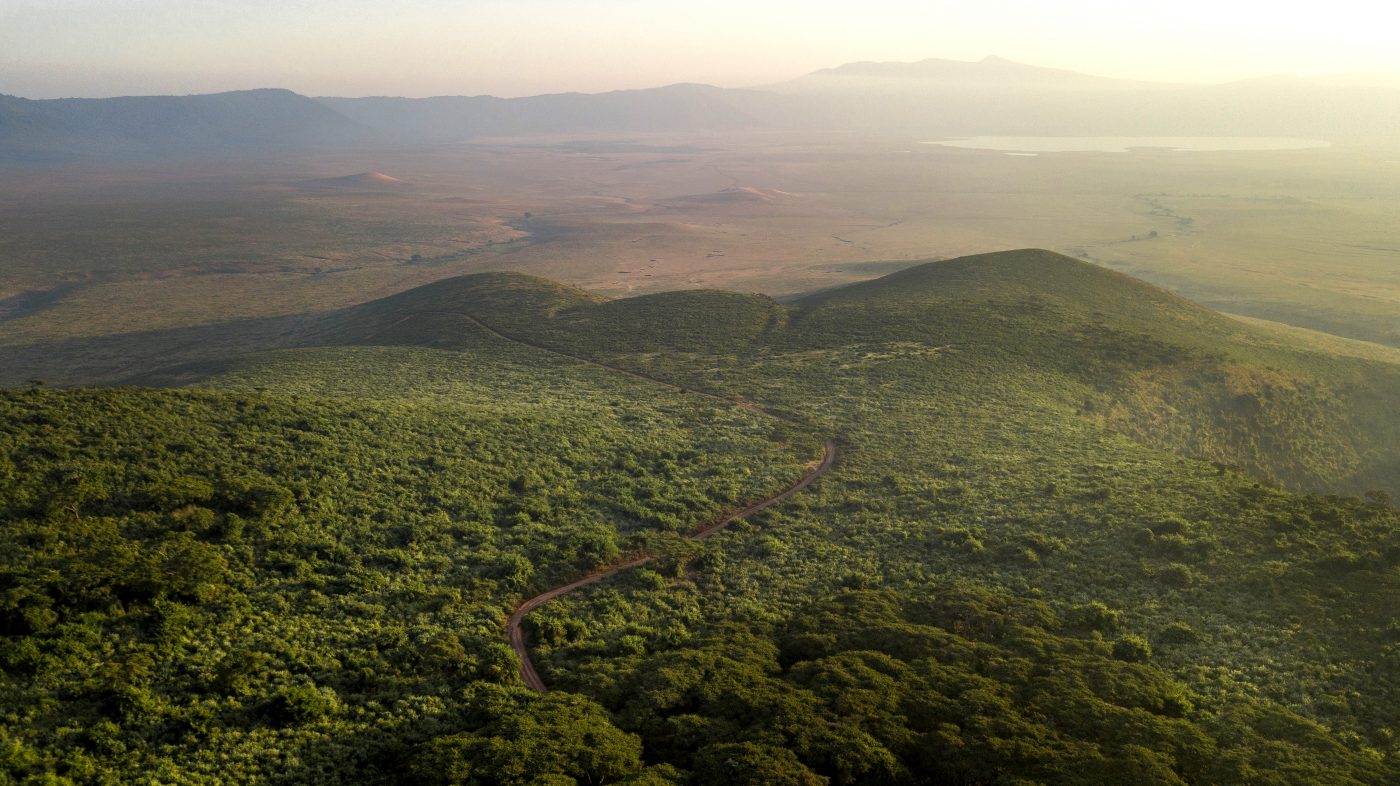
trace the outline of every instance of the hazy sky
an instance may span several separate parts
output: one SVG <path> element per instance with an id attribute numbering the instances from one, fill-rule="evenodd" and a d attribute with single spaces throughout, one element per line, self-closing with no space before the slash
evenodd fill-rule
<path id="1" fill-rule="evenodd" d="M 1280 73 L 1400 72 L 1399 13 L 1381 0 L 1241 2 L 1234 0 L 1062 0 L 851 0 L 712 0 L 685 3 L 647 0 L 0 0 L 0 93 L 37 97 L 203 92 L 275 85 L 314 95 L 530 94 L 570 90 L 595 91 L 687 81 L 750 87 L 857 60 L 979 59 L 991 53 L 1024 62 L 1123 77 L 1188 81 L 1221 81 Z"/>

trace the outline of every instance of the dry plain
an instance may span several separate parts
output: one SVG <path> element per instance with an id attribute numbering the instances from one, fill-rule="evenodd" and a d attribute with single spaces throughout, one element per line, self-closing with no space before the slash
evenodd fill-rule
<path id="1" fill-rule="evenodd" d="M 879 275 L 914 261 L 1020 247 L 1042 247 L 1071 254 L 1150 280 L 1220 310 L 1400 346 L 1400 165 L 1389 155 L 1356 149 L 1226 152 L 1049 153 L 1023 156 L 845 134 L 802 137 L 751 134 L 740 136 L 500 139 L 431 148 L 326 151 L 310 156 L 15 170 L 0 180 L 0 344 L 14 346 L 295 315 L 351 305 L 452 275 L 494 269 L 523 270 L 615 295 L 683 288 L 717 288 L 790 295 Z"/>

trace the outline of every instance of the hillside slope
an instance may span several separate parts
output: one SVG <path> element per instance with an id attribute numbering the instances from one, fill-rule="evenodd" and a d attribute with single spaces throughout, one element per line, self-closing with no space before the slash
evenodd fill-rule
<path id="1" fill-rule="evenodd" d="M 1201 458 L 1237 465 L 1296 489 L 1400 492 L 1400 415 L 1400 365 L 1332 355 L 1307 344 L 1280 341 L 1270 332 L 1215 313 L 1141 281 L 1050 252 L 1031 250 L 982 255 L 920 265 L 889 276 L 799 300 L 798 341 L 806 344 L 837 336 L 844 340 L 876 341 L 891 335 L 952 345 L 1052 371 L 1081 385 L 1081 413 L 1147 443 Z"/>
<path id="2" fill-rule="evenodd" d="M 0 709 L 0 782 L 142 782 L 154 771 L 187 782 L 400 783 L 413 747 L 461 724 L 463 687 L 507 690 L 518 670 L 499 625 L 520 597 L 656 541 L 663 543 L 798 476 L 817 445 L 776 440 L 760 415 L 502 341 L 477 328 L 451 351 L 355 346 L 275 352 L 206 365 L 203 389 L 14 390 L 0 392 Z M 635 745 L 597 710 L 583 712 L 595 742 L 609 732 Z M 541 718 L 551 738 L 567 732 L 567 716 Z"/>
<path id="3" fill-rule="evenodd" d="M 706 291 L 674 292 L 608 301 L 578 290 L 520 274 L 495 273 L 451 279 L 333 316 L 323 340 L 451 346 L 453 332 L 465 329 L 448 316 L 464 314 L 546 346 L 614 358 L 625 353 L 696 353 L 725 356 L 761 351 L 790 353 L 850 346 L 883 347 L 902 344 L 950 348 L 982 359 L 980 373 L 994 376 L 1001 365 L 1032 369 L 1044 378 L 1042 394 L 1073 404 L 1081 416 L 1154 446 L 1242 468 L 1299 490 L 1400 493 L 1400 366 L 1383 361 L 1337 355 L 1213 312 L 1139 280 L 1048 251 L 1023 250 L 926 263 L 874 280 L 815 294 L 785 306 L 762 296 Z"/>
<path id="4" fill-rule="evenodd" d="M 319 343 L 387 343 L 447 347 L 475 329 L 459 318 L 466 317 L 525 336 L 538 343 L 558 348 L 612 349 L 618 351 L 732 351 L 751 346 L 766 332 L 785 320 L 787 309 L 768 297 L 709 290 L 680 291 L 609 300 L 583 290 L 526 274 L 494 272 L 452 278 L 330 315 L 315 336 Z"/>
<path id="5" fill-rule="evenodd" d="M 1209 401 L 1130 398 L 1143 373 L 1170 373 L 1211 391 L 1210 369 L 1240 368 L 1312 379 L 1327 367 L 1354 374 L 1355 395 L 1394 396 L 1366 382 L 1388 366 L 1250 330 L 1125 277 L 1046 252 L 1026 251 L 940 262 L 786 305 L 755 295 L 699 291 L 610 301 L 536 277 L 494 273 L 451 279 L 289 327 L 282 349 L 207 360 L 169 379 L 196 389 L 12 390 L 0 397 L 0 714 L 0 779 L 113 782 L 234 780 L 304 783 L 585 783 L 969 786 L 991 783 L 1389 786 L 1400 774 L 1400 686 L 1393 613 L 1400 598 L 1400 514 L 1382 500 L 1298 494 L 1128 438 L 1096 402 L 1178 423 L 1219 414 Z M 642 549 L 659 558 L 550 601 L 527 616 L 523 633 L 549 695 L 527 690 L 506 639 L 506 620 L 522 600 L 590 574 Z M 838 463 L 805 491 L 700 543 L 681 537 L 726 509 L 789 486 L 829 438 L 840 443 Z M 1283 397 L 1268 406 L 1292 440 L 1301 401 Z M 1327 420 L 1300 433 L 1327 446 L 1347 443 Z M 758 403 L 783 421 L 675 385 Z"/>

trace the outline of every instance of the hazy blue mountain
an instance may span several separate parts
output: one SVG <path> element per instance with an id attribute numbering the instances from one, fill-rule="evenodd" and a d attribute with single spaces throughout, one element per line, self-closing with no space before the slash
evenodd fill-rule
<path id="1" fill-rule="evenodd" d="M 264 89 L 207 95 L 38 100 L 0 96 L 0 161 L 51 161 L 116 158 L 143 158 L 247 152 L 368 141 L 372 136 L 368 130 L 315 100 L 281 89 Z"/>
<path id="2" fill-rule="evenodd" d="M 691 84 L 593 94 L 567 93 L 508 99 L 485 96 L 331 98 L 311 99 L 286 90 L 270 89 L 196 96 L 37 100 L 0 96 L 0 161 L 32 162 L 207 155 L 387 141 L 403 144 L 442 143 L 482 137 L 539 134 L 609 134 L 775 129 L 939 136 L 1000 135 L 1070 135 L 1289 136 L 1394 146 L 1400 143 L 1400 89 L 1386 84 L 1274 77 L 1215 85 L 1188 85 L 1121 80 L 1033 66 L 993 57 L 974 62 L 932 59 L 911 63 L 852 63 L 760 89 L 743 90 Z"/>

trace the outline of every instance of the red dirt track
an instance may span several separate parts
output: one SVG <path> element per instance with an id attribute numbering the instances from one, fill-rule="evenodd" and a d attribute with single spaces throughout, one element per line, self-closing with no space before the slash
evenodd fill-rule
<path id="1" fill-rule="evenodd" d="M 507 640 L 519 658 L 521 678 L 528 687 L 542 693 L 548 690 L 530 659 L 522 625 L 525 616 L 548 601 L 626 570 L 655 560 L 655 555 L 643 554 L 603 567 L 583 578 L 548 590 L 521 603 L 507 621 Z M 559 355 L 625 375 L 688 393 L 708 397 L 785 422 L 793 421 L 765 410 L 751 402 L 731 399 L 724 396 L 679 385 L 642 373 L 611 365 L 530 341 L 507 335 L 469 314 L 461 312 L 432 312 L 454 314 L 465 318 L 497 338 Z M 738 520 L 745 519 L 782 501 L 805 489 L 832 468 L 836 459 L 837 449 L 834 440 L 825 442 L 822 460 L 791 485 L 693 533 L 690 538 L 703 541 Z"/>
<path id="2" fill-rule="evenodd" d="M 549 590 L 523 602 L 510 617 L 507 626 L 508 641 L 520 660 L 520 674 L 526 685 L 539 692 L 546 692 L 547 688 L 534 667 L 525 641 L 522 623 L 526 615 L 548 601 L 587 585 L 595 583 L 623 571 L 655 560 L 655 555 L 644 555 L 615 564 L 581 579 Z M 718 522 L 701 529 L 690 536 L 694 540 L 703 540 L 721 531 L 734 522 L 749 517 L 790 497 L 804 489 L 833 467 L 836 456 L 836 445 L 832 440 L 824 444 L 824 454 L 821 462 L 802 476 L 798 481 L 780 492 L 767 497 Z"/>

